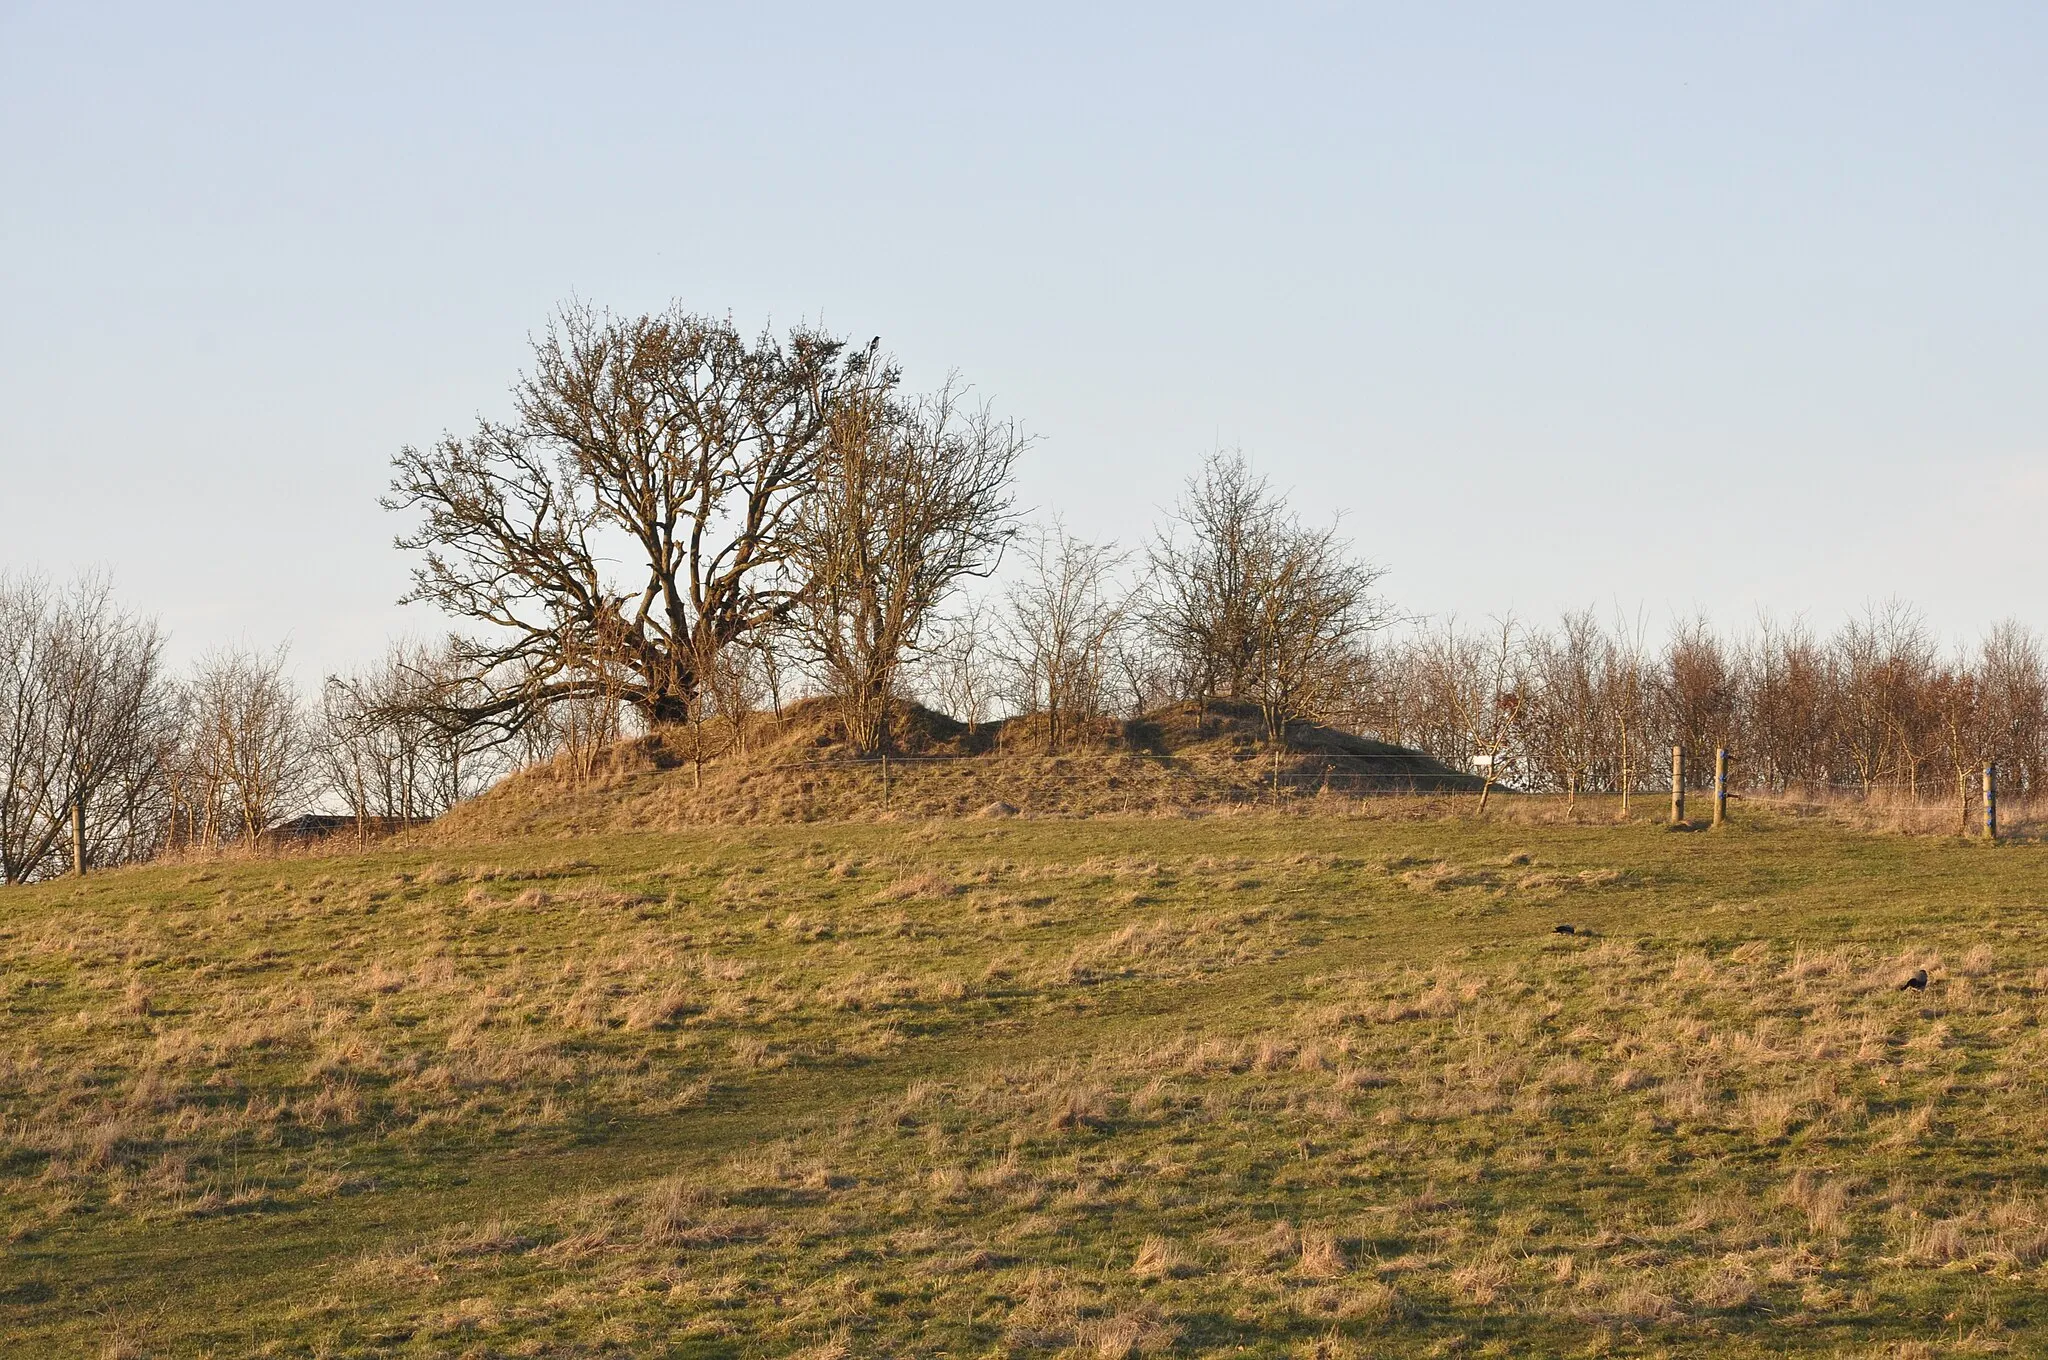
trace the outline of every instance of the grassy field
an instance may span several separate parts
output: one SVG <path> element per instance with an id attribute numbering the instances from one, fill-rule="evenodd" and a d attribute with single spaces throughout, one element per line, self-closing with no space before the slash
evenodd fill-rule
<path id="1" fill-rule="evenodd" d="M 856 824 L 436 846 L 327 859 L 170 866 L 0 893 L 0 1354 L 29 1356 L 1690 1355 L 2037 1353 L 2048 1330 L 2047 847 L 1871 835 L 1760 813 L 1720 832 L 1379 815 Z M 1895 986 L 1919 965 L 1933 977 L 1923 996 Z"/>

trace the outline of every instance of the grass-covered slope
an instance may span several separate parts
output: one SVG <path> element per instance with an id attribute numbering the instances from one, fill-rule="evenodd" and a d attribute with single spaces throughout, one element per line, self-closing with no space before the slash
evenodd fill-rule
<path id="1" fill-rule="evenodd" d="M 145 870 L 0 894 L 0 1354 L 47 1356 L 1131 1355 L 1922 1354 L 2032 1346 L 2048 1323 L 2048 1158 L 2042 1016 L 2048 1004 L 2048 853 L 1863 835 L 1771 820 L 1688 836 L 1651 827 L 1249 817 L 777 827 Z M 1919 965 L 1933 977 L 1924 996 L 1894 986 Z"/>
<path id="2" fill-rule="evenodd" d="M 852 757 L 828 703 L 813 698 L 780 715 L 753 714 L 740 732 L 725 723 L 667 729 L 610 747 L 582 766 L 570 757 L 520 772 L 487 794 L 454 810 L 419 840 L 449 842 L 600 832 L 683 829 L 695 826 L 971 816 L 993 809 L 1024 816 L 1146 815 L 1277 803 L 1296 806 L 1358 794 L 1477 791 L 1480 782 L 1419 752 L 1331 728 L 1295 723 L 1277 761 L 1256 706 L 1232 702 L 1180 703 L 1133 721 L 1090 721 L 1051 743 L 1040 717 L 1015 718 L 972 728 L 917 705 L 898 706 L 892 761 Z"/>

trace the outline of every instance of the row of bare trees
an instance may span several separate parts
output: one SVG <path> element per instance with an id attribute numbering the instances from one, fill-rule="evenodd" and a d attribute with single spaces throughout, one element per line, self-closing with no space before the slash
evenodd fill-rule
<path id="1" fill-rule="evenodd" d="M 1103 717 L 1128 718 L 1178 700 L 1233 700 L 1258 709 L 1270 740 L 1285 742 L 1290 725 L 1337 719 L 1348 711 L 1371 662 L 1370 640 L 1392 617 L 1375 590 L 1379 570 L 1355 557 L 1335 526 L 1307 526 L 1238 453 L 1217 453 L 1190 479 L 1167 524 L 1136 552 L 1075 536 L 1058 520 L 1020 532 L 1001 588 L 974 598 L 954 593 L 949 610 L 927 616 L 928 627 L 899 677 L 901 687 L 973 726 L 996 714 L 1032 716 L 1054 750 Z M 813 672 L 826 693 L 834 692 L 835 674 Z"/>
<path id="2" fill-rule="evenodd" d="M 62 587 L 35 575 L 0 576 L 0 851 L 0 874 L 9 884 L 147 858 L 180 839 L 218 841 L 263 828 L 296 774 L 298 699 L 274 660 L 233 653 L 208 658 L 187 677 L 171 677 L 163 664 L 163 638 L 155 624 L 120 608 L 104 576 L 88 576 Z"/>
<path id="3" fill-rule="evenodd" d="M 1602 620 L 1590 611 L 1570 613 L 1551 628 L 1496 624 L 1481 632 L 1441 623 L 1391 640 L 1376 651 L 1353 718 L 1359 726 L 1462 767 L 1484 759 L 1496 733 L 1503 736 L 1499 752 L 1524 787 L 1563 792 L 1631 792 L 1664 786 L 1672 744 L 1694 753 L 1693 779 L 1708 778 L 1707 756 L 1718 747 L 1734 751 L 1739 785 L 1773 792 L 1840 787 L 1868 794 L 1884 788 L 1915 800 L 1966 792 L 1982 765 L 1996 762 L 2014 793 L 2036 794 L 2048 789 L 2048 664 L 2040 639 L 2018 623 L 2000 624 L 1969 651 L 1946 652 L 1914 610 L 1887 603 L 1823 636 L 1802 623 L 1761 622 L 1745 636 L 1727 637 L 1701 619 L 1683 623 L 1653 646 L 1640 619 Z"/>
<path id="4" fill-rule="evenodd" d="M 0 881 L 15 883 L 149 859 L 168 850 L 258 844 L 286 820 L 318 807 L 343 815 L 367 831 L 433 815 L 500 775 L 511 758 L 550 755 L 559 739 L 560 713 L 528 735 L 545 746 L 514 754 L 490 743 L 491 730 L 449 720 L 467 683 L 448 651 L 404 644 L 358 675 L 330 678 L 318 704 L 308 703 L 288 668 L 286 653 L 230 649 L 211 652 L 181 675 L 166 668 L 160 629 L 119 606 L 105 577 L 91 575 L 60 587 L 37 575 L 0 576 Z"/>

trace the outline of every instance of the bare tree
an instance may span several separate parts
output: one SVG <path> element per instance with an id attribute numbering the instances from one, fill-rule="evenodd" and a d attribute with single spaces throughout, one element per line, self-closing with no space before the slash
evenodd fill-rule
<path id="1" fill-rule="evenodd" d="M 166 712 L 160 672 L 162 640 L 154 624 L 120 611 L 104 576 L 85 576 L 60 592 L 38 577 L 0 577 L 0 876 L 10 883 L 48 875 L 67 861 L 73 872 L 148 854 L 161 836 L 163 784 L 157 760 Z"/>
<path id="2" fill-rule="evenodd" d="M 327 787 L 340 797 L 357 824 L 359 834 L 367 838 L 372 823 L 414 818 L 427 799 L 421 787 L 431 756 L 431 728 L 411 697 L 400 655 L 391 655 L 379 666 L 350 676 L 329 676 L 324 684 L 315 747 Z"/>
<path id="3" fill-rule="evenodd" d="M 1388 614 L 1372 592 L 1380 571 L 1354 558 L 1334 527 L 1318 530 L 1303 526 L 1264 479 L 1256 477 L 1241 454 L 1216 453 L 1189 482 L 1174 514 L 1174 526 L 1149 549 L 1153 582 L 1140 605 L 1147 630 L 1194 697 L 1222 696 L 1258 702 L 1271 740 L 1284 742 L 1288 723 L 1323 716 L 1353 692 L 1367 634 L 1386 623 Z"/>
<path id="4" fill-rule="evenodd" d="M 1128 597 L 1116 589 L 1116 573 L 1125 559 L 1113 546 L 1075 539 L 1057 522 L 1029 537 L 1024 574 L 1008 590 L 1001 646 L 1011 675 L 1014 697 L 1023 710 L 1045 715 L 1049 745 L 1056 750 L 1078 724 L 1103 711 L 1114 637 L 1127 621 Z"/>
<path id="5" fill-rule="evenodd" d="M 1522 735 L 1519 724 L 1522 650 L 1517 623 L 1511 615 L 1497 619 L 1491 632 L 1479 635 L 1461 627 L 1454 617 L 1429 623 L 1375 648 L 1354 714 L 1360 726 L 1388 741 L 1424 751 L 1451 768 L 1475 773 L 1481 779 L 1482 810 L 1493 786 L 1508 777 Z"/>
<path id="6" fill-rule="evenodd" d="M 936 635 L 921 652 L 918 669 L 921 688 L 935 698 L 946 713 L 967 725 L 972 738 L 986 719 L 1002 684 L 996 672 L 996 622 L 992 608 L 981 599 L 972 599 L 937 624 Z"/>
<path id="7" fill-rule="evenodd" d="M 1488 725 L 1478 717 L 1486 702 L 1479 692 L 1486 688 L 1485 642 L 1460 630 L 1454 619 L 1445 619 L 1381 649 L 1375 657 L 1370 698 L 1361 706 L 1372 728 L 1390 741 L 1419 748 L 1457 769 L 1473 769 Z"/>
<path id="8" fill-rule="evenodd" d="M 1687 770 L 1695 781 L 1704 784 L 1711 768 L 1704 756 L 1717 747 L 1734 747 L 1741 681 L 1737 660 L 1703 617 L 1679 624 L 1668 642 L 1664 653 L 1661 695 L 1664 716 L 1675 743 L 1694 754 Z"/>
<path id="9" fill-rule="evenodd" d="M 789 677 L 785 654 L 786 636 L 782 630 L 772 627 L 752 629 L 741 642 L 759 676 L 774 716 L 779 721 L 783 714 L 785 692 Z"/>
<path id="10" fill-rule="evenodd" d="M 573 690 L 554 700 L 546 709 L 546 721 L 555 738 L 554 754 L 565 759 L 571 779 L 580 785 L 594 778 L 601 754 L 626 734 L 626 703 L 634 680 L 626 664 L 619 660 L 619 636 L 625 625 L 613 616 L 597 620 L 588 639 L 566 639 L 560 655 L 560 672 L 580 678 Z M 710 665 L 716 660 L 708 639 L 700 634 L 698 645 L 709 654 L 692 663 L 699 678 L 686 721 L 699 726 L 708 715 L 710 696 Z"/>
<path id="11" fill-rule="evenodd" d="M 1838 700 L 1839 682 L 1832 656 L 1801 623 L 1781 628 L 1766 618 L 1751 645 L 1744 669 L 1748 682 L 1744 703 L 1746 739 L 1751 752 L 1752 777 L 1781 792 L 1795 783 L 1822 784 L 1829 782 L 1840 713 Z"/>
<path id="12" fill-rule="evenodd" d="M 1173 659 L 1182 688 L 1192 698 L 1239 694 L 1247 687 L 1256 649 L 1252 578 L 1284 527 L 1284 509 L 1263 479 L 1256 478 L 1241 453 L 1211 454 L 1187 484 L 1167 530 L 1156 536 L 1148 551 L 1152 570 L 1148 591 L 1140 603 L 1145 626 L 1163 653 Z"/>
<path id="13" fill-rule="evenodd" d="M 991 573 L 1013 531 L 1010 510 L 1013 466 L 1028 442 L 1011 423 L 996 420 L 987 406 L 966 409 L 954 380 L 937 393 L 917 402 L 896 401 L 876 386 L 839 403 L 829 423 L 828 455 L 794 525 L 792 561 L 806 585 L 794 618 L 797 634 L 818 665 L 839 710 L 848 740 L 857 752 L 887 750 L 890 742 L 889 711 L 902 665 L 918 653 L 930 618 L 964 579 Z"/>
<path id="14" fill-rule="evenodd" d="M 1980 769 L 1987 744 L 1979 679 L 1966 664 L 1959 663 L 1942 668 L 1930 678 L 1925 701 L 1938 726 L 1942 749 L 1954 781 L 1959 834 L 1968 836 L 1972 776 Z"/>
<path id="15" fill-rule="evenodd" d="M 1606 639 L 1590 612 L 1566 613 L 1557 633 L 1537 633 L 1525 640 L 1526 677 L 1522 686 L 1521 730 L 1532 771 L 1566 791 L 1568 807 L 1574 804 L 1578 793 L 1593 786 L 1597 771 L 1612 751 L 1603 700 L 1602 667 L 1606 659 Z"/>
<path id="16" fill-rule="evenodd" d="M 1174 701 L 1184 693 L 1174 659 L 1162 653 L 1148 633 L 1141 628 L 1121 628 L 1113 635 L 1109 667 L 1124 703 L 1119 705 L 1130 719 L 1140 719 L 1147 713 Z M 1334 677 L 1341 684 L 1346 698 L 1358 687 L 1359 676 Z M 1142 597 L 1143 586 L 1134 593 Z"/>
<path id="17" fill-rule="evenodd" d="M 2018 622 L 2009 620 L 1998 624 L 1983 640 L 1979 661 L 1987 755 L 2004 767 L 2008 786 L 2036 797 L 2048 786 L 2048 669 L 2038 637 Z"/>
<path id="18" fill-rule="evenodd" d="M 232 842 L 254 845 L 279 821 L 303 809 L 318 782 L 318 767 L 298 694 L 287 672 L 284 648 L 265 654 L 244 650 L 219 651 L 200 661 L 183 690 L 185 743 L 183 789 L 193 805 L 186 818 L 201 845 L 214 846 Z"/>
<path id="19" fill-rule="evenodd" d="M 1621 812 L 1626 815 L 1640 776 L 1639 748 L 1651 709 L 1652 699 L 1647 683 L 1649 658 L 1642 613 L 1630 620 L 1617 609 L 1614 629 L 1606 643 L 1602 666 L 1601 703 L 1611 723 L 1617 746 L 1615 784 L 1620 794 Z"/>
<path id="20" fill-rule="evenodd" d="M 400 641 L 375 665 L 351 674 L 330 676 L 324 685 L 315 746 L 327 789 L 341 800 L 364 837 L 376 827 L 436 816 L 479 790 L 503 768 L 489 731 L 462 722 L 460 714 L 472 703 L 469 680 L 450 646 L 436 648 Z"/>
<path id="21" fill-rule="evenodd" d="M 1835 638 L 1842 693 L 1842 743 L 1850 765 L 1867 796 L 1874 784 L 1888 777 L 1917 794 L 1921 760 L 1934 741 L 1925 702 L 1926 687 L 1936 668 L 1934 645 L 1917 613 L 1899 601 L 1871 607 L 1862 619 L 1852 619 Z"/>
<path id="22" fill-rule="evenodd" d="M 1364 664 L 1364 637 L 1385 623 L 1387 615 L 1372 591 L 1378 571 L 1349 558 L 1347 546 L 1330 531 L 1309 531 L 1290 524 L 1288 534 L 1273 544 L 1254 581 L 1254 662 L 1249 690 L 1260 706 L 1269 740 L 1285 745 L 1290 723 L 1326 718 L 1354 687 L 1353 674 Z"/>
<path id="23" fill-rule="evenodd" d="M 780 709 L 775 684 L 774 657 L 763 632 L 759 631 L 723 649 L 707 669 L 704 691 L 688 722 L 695 784 L 701 789 L 705 762 L 735 748 L 743 757 L 747 749 L 749 719 L 760 710 L 763 700 L 772 700 Z M 718 746 L 711 746 L 714 732 L 718 734 Z"/>
<path id="24" fill-rule="evenodd" d="M 1485 812 L 1492 787 L 1499 781 L 1508 756 L 1517 737 L 1517 725 L 1522 709 L 1521 695 L 1513 685 L 1516 661 L 1515 622 L 1511 613 L 1495 620 L 1497 631 L 1491 645 L 1479 656 L 1484 663 L 1479 684 L 1462 684 L 1457 692 L 1478 751 L 1473 762 L 1483 770 L 1478 812 Z"/>
<path id="25" fill-rule="evenodd" d="M 44 871 L 60 839 L 65 808 L 61 780 L 61 727 L 51 683 L 54 640 L 50 623 L 52 608 L 48 584 L 39 577 L 0 577 L 0 722 L 6 725 L 0 735 L 0 832 L 0 872 L 7 883 L 25 882 Z"/>
<path id="26" fill-rule="evenodd" d="M 749 631 L 788 613 L 802 585 L 789 570 L 791 522 L 816 485 L 833 413 L 845 399 L 866 400 L 895 379 L 873 348 L 851 352 L 841 340 L 807 328 L 747 343 L 731 323 L 672 310 L 630 319 L 572 305 L 534 345 L 534 369 L 514 387 L 515 418 L 509 425 L 483 420 L 474 434 L 399 453 L 387 509 L 423 511 L 425 522 L 399 545 L 425 553 L 410 596 L 490 628 L 490 638 L 464 644 L 472 675 L 492 684 L 473 716 L 515 725 L 561 699 L 619 696 L 653 723 L 689 719 L 719 653 Z M 613 559 L 632 564 L 616 579 L 604 567 Z"/>

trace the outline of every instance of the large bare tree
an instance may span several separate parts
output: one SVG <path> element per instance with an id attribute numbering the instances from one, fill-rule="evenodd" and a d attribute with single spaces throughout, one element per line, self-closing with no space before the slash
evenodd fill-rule
<path id="1" fill-rule="evenodd" d="M 828 455 L 794 525 L 792 560 L 805 585 L 794 620 L 797 637 L 816 662 L 838 707 L 849 742 L 859 752 L 887 750 L 890 742 L 889 709 L 904 662 L 915 659 L 932 616 L 964 579 L 991 573 L 1013 531 L 1011 508 L 1012 467 L 1028 442 L 1010 422 L 997 420 L 986 405 L 968 407 L 951 379 L 938 393 L 917 401 L 898 400 L 876 387 L 841 402 L 829 425 Z"/>
<path id="2" fill-rule="evenodd" d="M 465 646 L 470 669 L 492 685 L 470 716 L 516 726 L 559 700 L 615 689 L 650 722 L 682 722 L 693 716 L 719 653 L 750 630 L 789 612 L 801 585 L 789 569 L 793 517 L 816 485 L 834 412 L 850 397 L 866 399 L 895 380 L 872 347 L 852 351 L 842 340 L 805 327 L 749 342 L 727 321 L 671 310 L 634 318 L 571 305 L 533 345 L 533 367 L 513 388 L 514 419 L 399 453 L 387 508 L 422 512 L 425 521 L 398 543 L 425 554 L 408 599 L 428 601 L 488 632 Z"/>

